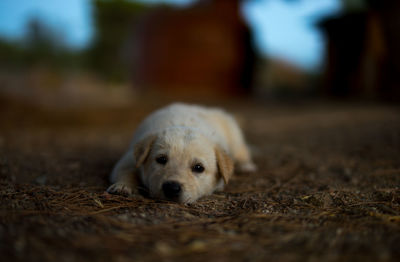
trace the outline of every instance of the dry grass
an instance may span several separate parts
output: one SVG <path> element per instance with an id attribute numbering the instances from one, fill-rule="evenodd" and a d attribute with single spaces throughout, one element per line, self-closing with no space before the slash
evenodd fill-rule
<path id="1" fill-rule="evenodd" d="M 128 198 L 104 193 L 107 183 L 107 176 L 113 164 L 124 150 L 137 123 L 151 108 L 140 111 L 136 108 L 103 111 L 99 110 L 80 112 L 50 112 L 30 108 L 29 114 L 19 105 L 5 106 L 1 112 L 3 119 L 0 143 L 1 182 L 0 187 L 0 256 L 8 261 L 160 261 L 266 261 L 397 261 L 400 257 L 400 113 L 398 108 L 377 106 L 348 106 L 344 105 L 287 107 L 277 106 L 268 108 L 258 105 L 245 104 L 239 107 L 227 103 L 231 110 L 241 114 L 246 121 L 245 129 L 250 142 L 254 145 L 255 159 L 260 171 L 253 174 L 237 174 L 225 191 L 202 199 L 194 204 L 184 205 L 145 198 L 140 195 Z"/>

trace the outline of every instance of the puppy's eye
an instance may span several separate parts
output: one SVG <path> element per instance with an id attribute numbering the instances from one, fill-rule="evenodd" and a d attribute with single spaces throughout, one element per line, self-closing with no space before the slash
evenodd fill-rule
<path id="1" fill-rule="evenodd" d="M 198 173 L 202 173 L 204 171 L 204 167 L 200 164 L 195 164 L 192 168 L 192 172 Z"/>
<path id="2" fill-rule="evenodd" d="M 160 164 L 165 165 L 168 161 L 168 160 L 167 156 L 163 155 L 160 156 L 159 155 L 156 159 L 156 162 Z"/>

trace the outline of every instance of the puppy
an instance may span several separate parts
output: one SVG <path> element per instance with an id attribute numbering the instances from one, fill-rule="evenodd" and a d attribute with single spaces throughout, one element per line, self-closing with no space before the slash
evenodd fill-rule
<path id="1" fill-rule="evenodd" d="M 110 193 L 128 195 L 132 194 L 140 183 L 147 189 L 151 197 L 165 199 L 183 203 L 191 203 L 203 196 L 211 194 L 216 190 L 222 190 L 224 185 L 228 183 L 234 171 L 234 163 L 242 171 L 253 171 L 257 168 L 252 161 L 249 150 L 244 140 L 243 135 L 236 121 L 230 115 L 219 109 L 183 104 L 172 104 L 153 113 L 144 120 L 137 129 L 134 135 L 133 140 L 128 150 L 115 166 L 110 176 L 110 180 L 113 184 L 106 190 Z"/>

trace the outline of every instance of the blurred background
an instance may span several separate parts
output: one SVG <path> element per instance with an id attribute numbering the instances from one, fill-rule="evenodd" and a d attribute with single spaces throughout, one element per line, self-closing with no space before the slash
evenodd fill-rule
<path id="1" fill-rule="evenodd" d="M 395 0 L 166 0 L 72 0 L 68 1 L 54 0 L 1 0 L 0 5 L 0 101 L 22 101 L 27 103 L 60 107 L 102 105 L 116 106 L 129 105 L 142 99 L 199 100 L 247 97 L 264 101 L 294 99 L 327 98 L 376 101 L 400 101 L 400 2 Z"/>
<path id="2" fill-rule="evenodd" d="M 400 251 L 400 0 L 0 0 L 0 256 L 6 261 L 109 261 L 399 261 Z M 259 172 L 236 174 L 224 191 L 205 198 L 192 205 L 179 205 L 143 198 L 137 194 L 129 198 L 104 194 L 112 168 L 129 145 L 134 129 L 150 112 L 173 101 L 193 102 L 225 108 L 239 119 Z"/>

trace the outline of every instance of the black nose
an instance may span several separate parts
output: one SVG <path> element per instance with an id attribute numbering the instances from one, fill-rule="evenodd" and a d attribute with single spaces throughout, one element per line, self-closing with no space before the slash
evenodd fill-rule
<path id="1" fill-rule="evenodd" d="M 176 198 L 180 196 L 181 191 L 181 187 L 180 183 L 173 181 L 167 181 L 162 185 L 162 189 L 164 193 L 165 196 L 170 199 Z"/>

